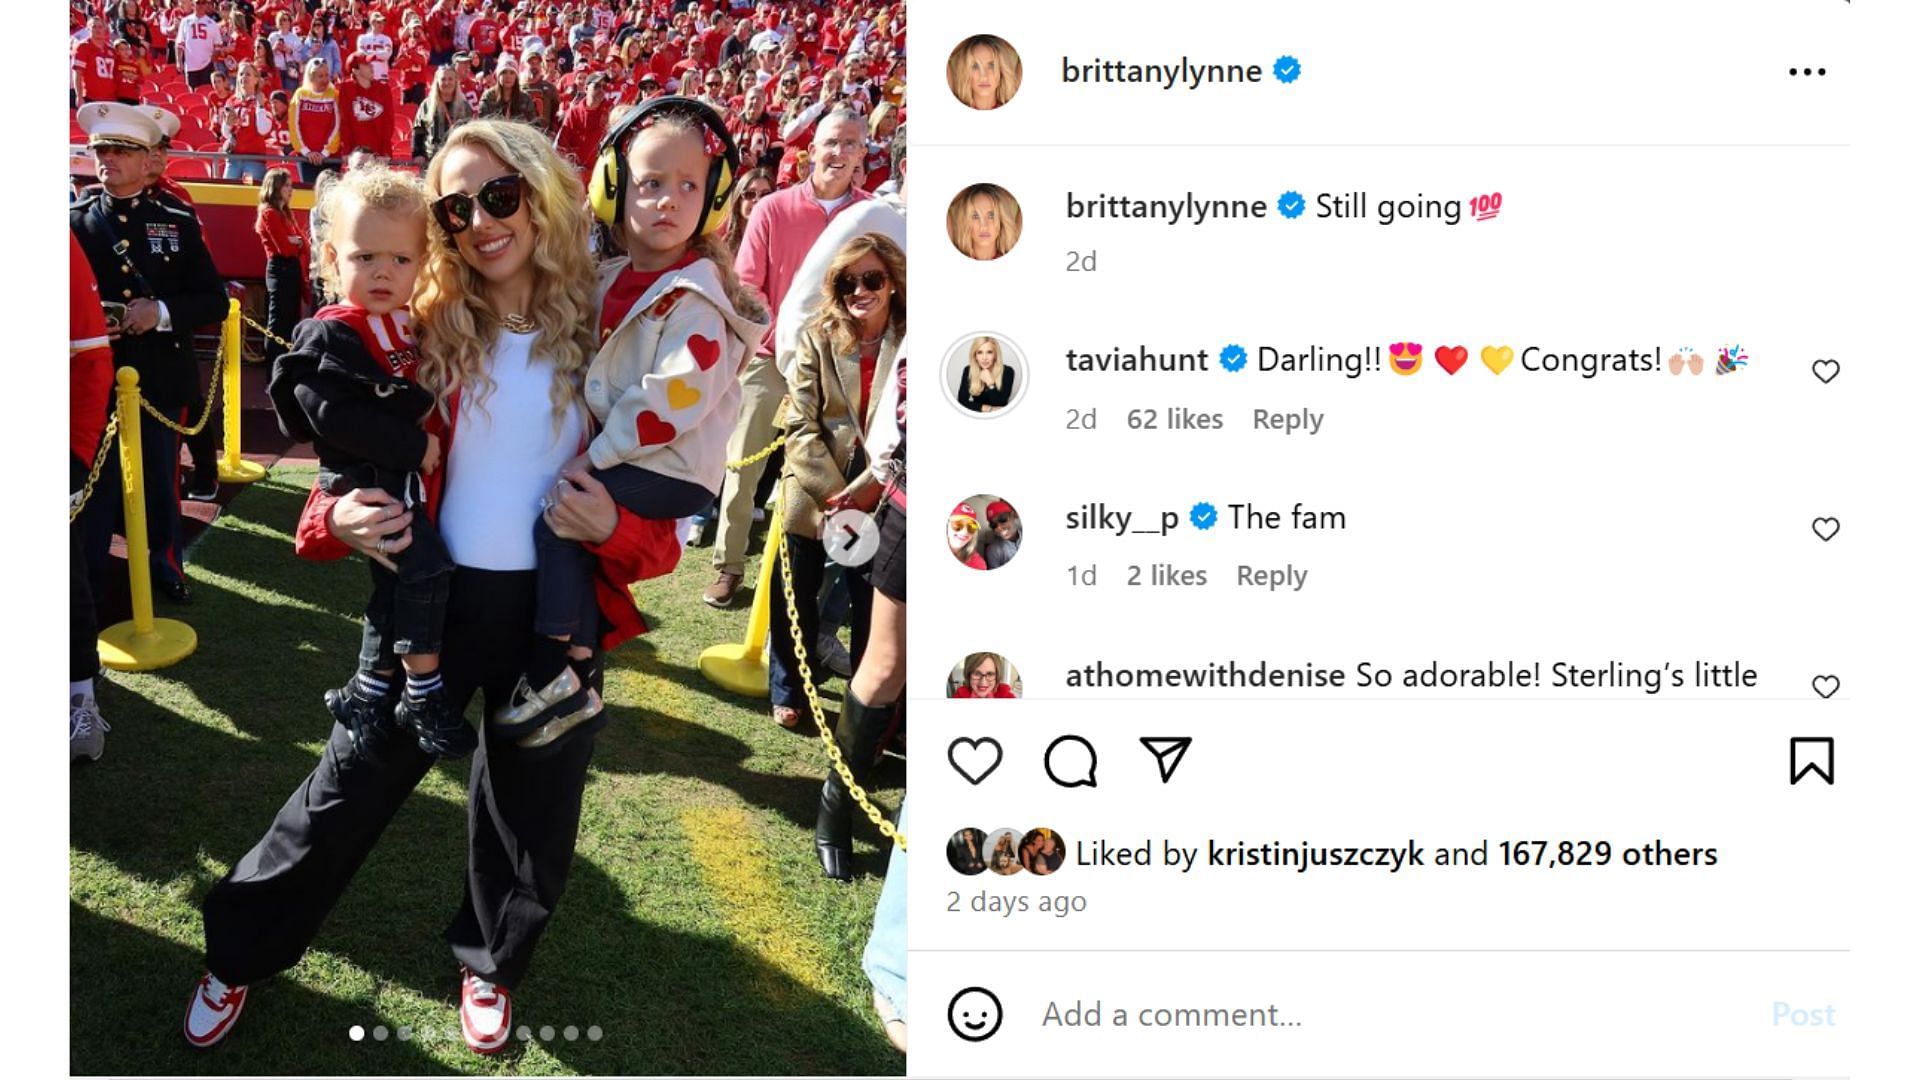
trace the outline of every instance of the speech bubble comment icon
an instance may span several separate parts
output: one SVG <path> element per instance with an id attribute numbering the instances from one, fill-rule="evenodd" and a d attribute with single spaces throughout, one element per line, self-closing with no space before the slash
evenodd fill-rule
<path id="1" fill-rule="evenodd" d="M 1061 787 L 1096 786 L 1097 754 L 1092 744 L 1084 738 L 1076 735 L 1064 735 L 1053 741 L 1045 752 L 1044 765 L 1048 778 Z"/>

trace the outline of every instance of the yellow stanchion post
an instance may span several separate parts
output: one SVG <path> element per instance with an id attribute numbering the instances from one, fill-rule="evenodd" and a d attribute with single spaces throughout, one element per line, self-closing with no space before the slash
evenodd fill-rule
<path id="1" fill-rule="evenodd" d="M 154 618 L 147 527 L 145 515 L 140 433 L 140 398 L 137 373 L 131 367 L 121 367 L 117 374 L 117 407 L 128 567 L 133 611 L 133 620 L 112 625 L 100 633 L 97 646 L 102 663 L 110 669 L 128 671 L 149 670 L 171 665 L 191 654 L 197 646 L 196 632 L 183 621 Z"/>
<path id="2" fill-rule="evenodd" d="M 262 465 L 241 459 L 241 305 L 239 299 L 231 297 L 229 311 L 223 326 L 221 342 L 223 391 L 223 451 L 218 467 L 218 478 L 223 483 L 244 484 L 262 479 L 268 471 Z"/>
<path id="3" fill-rule="evenodd" d="M 769 668 L 764 656 L 764 643 L 769 630 L 773 597 L 773 575 L 782 527 L 782 513 L 777 503 L 769 515 L 769 530 L 747 629 L 742 642 L 715 645 L 704 651 L 699 658 L 699 669 L 710 681 L 729 691 L 747 696 L 765 698 L 769 696 Z"/>

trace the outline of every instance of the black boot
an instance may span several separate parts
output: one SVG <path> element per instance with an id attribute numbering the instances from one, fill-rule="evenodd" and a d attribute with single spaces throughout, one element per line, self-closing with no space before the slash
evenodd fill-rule
<path id="1" fill-rule="evenodd" d="M 832 879 L 846 881 L 852 878 L 851 830 L 854 801 L 836 769 L 829 772 L 822 790 L 816 828 L 816 847 L 825 875 Z M 835 742 L 856 783 L 864 788 L 873 771 L 873 763 L 893 710 L 893 705 L 869 706 L 859 700 L 849 688 L 844 699 L 842 712 L 834 733 Z"/>

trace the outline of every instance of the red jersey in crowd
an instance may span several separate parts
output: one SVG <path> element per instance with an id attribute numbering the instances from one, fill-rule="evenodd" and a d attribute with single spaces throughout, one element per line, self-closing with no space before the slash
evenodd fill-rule
<path id="1" fill-rule="evenodd" d="M 376 81 L 363 89 L 356 80 L 348 79 L 340 84 L 341 148 L 344 153 L 357 148 L 366 148 L 382 156 L 392 153 L 394 119 L 390 84 Z"/>
<path id="2" fill-rule="evenodd" d="M 426 16 L 424 24 L 429 47 L 431 52 L 451 52 L 454 48 L 454 29 L 452 15 L 444 8 L 437 5 Z"/>
<path id="3" fill-rule="evenodd" d="M 589 107 L 583 97 L 565 108 L 556 137 L 556 147 L 562 155 L 570 158 L 583 168 L 589 167 L 593 161 L 600 141 L 606 130 L 610 104 L 606 98 L 598 108 Z"/>
<path id="4" fill-rule="evenodd" d="M 264 99 L 250 100 L 237 94 L 223 107 L 221 119 L 223 131 L 229 140 L 229 152 L 240 154 L 267 154 L 274 127 L 270 110 Z"/>
<path id="5" fill-rule="evenodd" d="M 740 146 L 744 147 L 750 140 L 751 134 L 756 131 L 764 131 L 767 137 L 769 146 L 779 144 L 780 127 L 778 122 L 771 112 L 763 111 L 759 119 L 750 121 L 743 119 L 736 110 L 731 116 L 727 125 L 729 132 Z"/>
<path id="6" fill-rule="evenodd" d="M 891 156 L 888 147 L 871 145 L 863 163 L 865 167 L 863 189 L 869 191 L 875 190 L 889 178 L 891 173 Z"/>
<path id="7" fill-rule="evenodd" d="M 142 60 L 130 55 L 123 58 L 115 58 L 115 66 L 116 98 L 122 102 L 137 103 L 142 100 L 142 87 L 148 70 Z"/>
<path id="8" fill-rule="evenodd" d="M 90 39 L 75 45 L 72 56 L 72 67 L 81 73 L 83 98 L 87 101 L 113 101 L 118 94 L 117 63 L 110 46 L 100 45 Z"/>
<path id="9" fill-rule="evenodd" d="M 500 23 L 490 15 L 474 20 L 469 29 L 469 38 L 473 49 L 482 59 L 490 59 L 501 49 Z"/>
<path id="10" fill-rule="evenodd" d="M 313 94 L 304 87 L 294 93 L 292 123 L 293 131 L 292 148 L 302 154 L 313 152 L 331 155 L 338 149 L 342 126 L 342 116 L 338 99 L 339 87 L 330 87 L 325 94 Z"/>
<path id="11" fill-rule="evenodd" d="M 403 94 L 416 87 L 431 85 L 432 74 L 424 45 L 402 45 L 394 54 L 391 65 L 391 80 Z"/>

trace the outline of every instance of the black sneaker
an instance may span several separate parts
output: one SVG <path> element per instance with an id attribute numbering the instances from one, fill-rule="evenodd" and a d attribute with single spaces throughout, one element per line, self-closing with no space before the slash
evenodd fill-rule
<path id="1" fill-rule="evenodd" d="M 217 472 L 210 470 L 204 471 L 196 470 L 193 474 L 189 486 L 183 495 L 187 500 L 208 502 L 217 500 L 220 492 L 220 484 Z"/>
<path id="2" fill-rule="evenodd" d="M 395 720 L 414 731 L 421 750 L 436 757 L 458 759 L 472 754 L 478 745 L 478 734 L 461 716 L 453 712 L 447 705 L 443 688 L 438 687 L 421 697 L 403 693 L 395 711 Z"/>
<path id="3" fill-rule="evenodd" d="M 386 693 L 378 696 L 369 696 L 362 692 L 356 677 L 343 687 L 326 691 L 324 697 L 326 707 L 335 720 L 349 731 L 356 753 L 366 750 L 368 737 L 376 731 L 391 733 L 400 729 L 394 715 L 400 694 L 398 685 L 391 685 Z"/>

